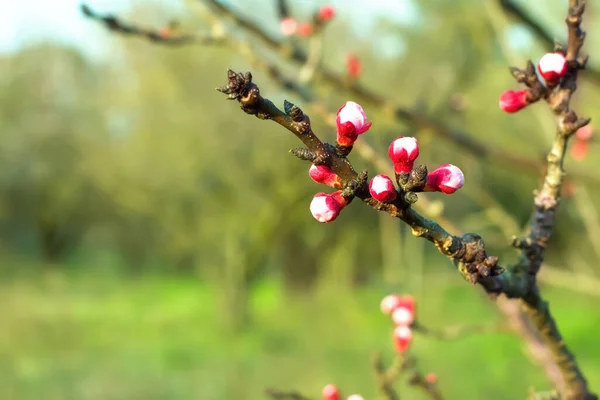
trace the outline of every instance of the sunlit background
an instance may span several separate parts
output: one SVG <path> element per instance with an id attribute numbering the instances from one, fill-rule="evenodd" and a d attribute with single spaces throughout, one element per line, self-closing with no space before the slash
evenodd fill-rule
<path id="1" fill-rule="evenodd" d="M 313 102 L 285 90 L 265 72 L 260 59 L 280 68 L 286 77 L 297 79 L 303 67 L 287 60 L 225 17 L 220 29 L 249 46 L 254 58 L 234 47 L 206 44 L 167 46 L 114 33 L 83 15 L 76 0 L 2 0 L 0 16 L 0 399 L 96 400 L 129 399 L 263 399 L 265 387 L 299 391 L 316 400 L 324 384 L 335 383 L 347 394 L 360 393 L 368 400 L 379 397 L 371 360 L 378 351 L 388 363 L 394 356 L 391 321 L 378 310 L 381 297 L 392 292 L 415 295 L 419 322 L 431 329 L 500 326 L 499 333 L 468 332 L 449 341 L 416 334 L 410 349 L 423 373 L 435 372 L 445 399 L 523 399 L 531 388 L 547 391 L 552 385 L 518 334 L 504 332 L 505 316 L 479 289 L 465 282 L 447 259 L 397 221 L 354 201 L 333 224 L 318 224 L 307 209 L 314 193 L 325 190 L 308 178 L 308 165 L 287 153 L 300 142 L 277 124 L 250 117 L 214 89 L 226 82 L 226 70 L 251 71 L 263 94 L 278 104 L 290 99 L 312 116 L 314 130 L 323 140 L 334 141 L 335 131 L 328 116 L 349 99 L 362 103 L 374 128 L 360 137 L 386 159 L 389 142 L 402 134 L 419 138 L 421 161 L 433 167 L 446 162 L 461 166 L 467 185 L 454 195 L 424 194 L 418 210 L 452 223 L 447 230 L 479 233 L 504 265 L 517 259 L 509 238 L 526 228 L 532 205 L 532 192 L 539 184 L 544 169 L 525 168 L 497 157 L 477 156 L 435 132 L 396 120 L 388 108 L 376 106 L 315 76 L 303 84 Z M 555 131 L 552 115 L 541 103 L 511 116 L 498 109 L 498 94 L 518 87 L 508 72 L 508 65 L 524 66 L 527 59 L 537 60 L 549 49 L 529 27 L 504 12 L 499 0 L 331 0 L 338 14 L 323 32 L 323 65 L 344 78 L 348 53 L 354 53 L 363 65 L 359 83 L 396 105 L 428 115 L 492 148 L 542 165 Z M 600 209 L 600 144 L 592 138 L 587 155 L 568 156 L 566 191 L 540 280 L 567 343 L 571 346 L 593 389 L 600 390 Z M 153 1 L 91 0 L 88 4 L 98 13 L 113 13 L 126 21 L 155 31 L 177 19 L 181 33 L 209 33 L 218 21 L 204 0 Z M 301 37 L 287 38 L 280 33 L 275 0 L 222 1 L 255 22 L 278 40 L 289 41 L 310 51 L 315 41 Z M 567 0 L 514 0 L 554 36 L 563 40 Z M 584 74 L 573 105 L 581 115 L 600 118 L 600 82 Z M 592 68 L 600 67 L 596 57 L 600 33 L 594 26 L 599 6 L 591 1 L 585 18 Z M 293 17 L 306 22 L 325 3 L 319 0 L 289 1 Z M 402 398 L 427 399 L 403 377 L 397 385 Z M 356 168 L 389 174 L 357 153 L 350 157 Z"/>

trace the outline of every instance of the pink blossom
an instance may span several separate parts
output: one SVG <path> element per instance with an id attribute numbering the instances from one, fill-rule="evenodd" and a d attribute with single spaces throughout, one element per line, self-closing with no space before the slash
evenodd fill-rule
<path id="1" fill-rule="evenodd" d="M 314 196 L 309 208 L 314 218 L 319 222 L 326 223 L 334 221 L 338 216 L 347 203 L 345 199 L 341 195 L 340 191 L 329 194 L 325 193 L 318 193 Z"/>
<path id="2" fill-rule="evenodd" d="M 543 56 L 540 60 L 538 64 L 538 70 L 546 82 L 553 83 L 557 82 L 560 78 L 566 74 L 568 67 L 568 65 L 564 55 L 561 53 L 555 52 L 557 53 L 548 53 Z"/>
<path id="3" fill-rule="evenodd" d="M 499 99 L 499 105 L 502 110 L 508 113 L 514 113 L 524 108 L 529 104 L 527 98 L 528 91 L 524 90 L 508 90 L 501 95 Z"/>
<path id="4" fill-rule="evenodd" d="M 285 18 L 280 21 L 280 30 L 283 34 L 287 36 L 291 36 L 295 34 L 297 30 L 298 26 L 297 22 L 294 18 L 288 17 Z"/>
<path id="5" fill-rule="evenodd" d="M 394 164 L 394 169 L 396 173 L 406 172 L 410 173 L 413 167 L 415 161 L 419 155 L 419 150 L 416 138 L 412 137 L 404 137 L 400 136 L 393 141 L 390 145 L 388 151 L 389 158 L 391 159 Z"/>
<path id="6" fill-rule="evenodd" d="M 462 187 L 464 184 L 464 173 L 457 167 L 450 164 L 444 164 L 428 174 L 427 183 L 423 191 L 431 192 L 438 191 L 447 194 L 451 194 Z"/>
<path id="7" fill-rule="evenodd" d="M 381 202 L 386 203 L 394 201 L 397 197 L 397 193 L 393 183 L 391 179 L 387 175 L 383 174 L 379 174 L 372 178 L 369 184 L 369 190 L 372 197 Z"/>
<path id="8" fill-rule="evenodd" d="M 321 21 L 329 21 L 333 19 L 335 17 L 336 11 L 334 7 L 330 5 L 323 5 L 320 9 L 317 15 L 317 18 Z"/>
<path id="9" fill-rule="evenodd" d="M 367 122 L 367 117 L 362 107 L 358 104 L 352 101 L 348 101 L 344 106 L 339 109 L 336 117 L 337 133 L 337 141 L 339 145 L 345 146 L 349 146 L 353 145 L 359 135 L 369 130 L 372 124 L 371 122 Z"/>
<path id="10" fill-rule="evenodd" d="M 316 165 L 312 164 L 309 170 L 309 176 L 317 183 L 324 184 L 336 188 L 341 188 L 342 184 L 341 180 L 338 175 L 325 165 Z"/>
<path id="11" fill-rule="evenodd" d="M 404 353 L 408 348 L 412 340 L 412 334 L 411 330 L 408 326 L 404 325 L 400 325 L 395 328 L 394 333 L 394 338 L 395 348 L 396 352 L 400 353 Z"/>
<path id="12" fill-rule="evenodd" d="M 328 384 L 323 388 L 322 392 L 322 396 L 324 400 L 340 400 L 341 396 L 337 386 L 336 386 L 332 384 Z"/>

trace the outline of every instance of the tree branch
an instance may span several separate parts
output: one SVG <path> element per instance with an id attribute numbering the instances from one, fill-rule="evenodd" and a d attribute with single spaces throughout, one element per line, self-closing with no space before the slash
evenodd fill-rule
<path id="1" fill-rule="evenodd" d="M 346 157 L 340 154 L 334 146 L 323 142 L 315 135 L 310 124 L 310 119 L 296 106 L 286 101 L 284 105 L 285 111 L 280 110 L 268 99 L 263 98 L 258 87 L 254 84 L 250 73 L 242 74 L 228 70 L 228 85 L 217 89 L 239 102 L 243 111 L 260 119 L 271 119 L 290 131 L 302 141 L 307 148 L 299 156 L 316 164 L 326 164 L 339 176 L 352 197 L 357 197 L 376 210 L 385 212 L 396 218 L 400 219 L 410 226 L 414 235 L 425 238 L 435 244 L 440 252 L 453 259 L 460 272 L 473 283 L 480 283 L 492 296 L 503 292 L 511 297 L 519 297 L 525 293 L 526 288 L 520 280 L 512 279 L 510 273 L 502 273 L 503 269 L 497 265 L 498 257 L 488 256 L 482 238 L 475 234 L 466 234 L 460 237 L 451 235 L 435 221 L 427 219 L 411 208 L 411 204 L 416 201 L 416 194 L 410 192 L 398 197 L 396 201 L 388 204 L 378 202 L 369 195 L 366 172 L 359 174 L 354 170 Z"/>
<path id="2" fill-rule="evenodd" d="M 536 279 L 542 263 L 545 249 L 553 231 L 556 213 L 560 200 L 560 193 L 565 172 L 563 166 L 568 140 L 579 128 L 589 123 L 589 119 L 581 118 L 570 108 L 571 98 L 576 89 L 578 71 L 585 67 L 587 57 L 579 54 L 584 42 L 585 35 L 580 28 L 585 5 L 585 0 L 569 0 L 568 15 L 566 21 L 568 29 L 568 46 L 565 52 L 569 70 L 557 86 L 548 85 L 540 98 L 545 99 L 557 118 L 557 131 L 553 145 L 547 157 L 548 168 L 542 188 L 534 195 L 534 209 L 531 221 L 529 234 L 523 238 L 515 238 L 513 245 L 521 250 L 521 255 L 517 264 L 511 267 L 512 271 L 522 276 L 529 288 L 521 299 L 521 304 L 535 325 L 545 343 L 550 349 L 565 380 L 566 390 L 562 397 L 569 400 L 581 399 L 590 400 L 598 397 L 589 391 L 586 380 L 578 366 L 574 356 L 567 347 L 550 312 L 548 303 L 541 298 Z M 527 85 L 532 92 L 540 88 L 538 78 L 531 74 L 530 68 L 516 73 L 518 69 L 512 68 L 513 74 L 518 81 Z"/>
<path id="3" fill-rule="evenodd" d="M 292 391 L 282 391 L 275 389 L 270 388 L 265 390 L 265 395 L 270 398 L 274 400 L 312 400 L 307 397 L 298 392 Z"/>
<path id="4" fill-rule="evenodd" d="M 172 27 L 167 27 L 162 31 L 143 28 L 122 21 L 111 14 L 101 14 L 97 13 L 84 3 L 80 7 L 82 12 L 85 16 L 101 23 L 109 30 L 126 35 L 137 36 L 143 37 L 152 42 L 172 46 L 179 46 L 195 43 L 208 44 L 226 42 L 226 37 L 222 36 L 207 35 L 203 36 L 187 34 L 176 34 L 172 33 Z M 171 26 L 176 25 L 172 21 Z"/>

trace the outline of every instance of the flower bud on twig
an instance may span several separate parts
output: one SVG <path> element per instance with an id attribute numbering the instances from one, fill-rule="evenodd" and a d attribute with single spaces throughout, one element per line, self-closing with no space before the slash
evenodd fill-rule
<path id="1" fill-rule="evenodd" d="M 410 173 L 413 167 L 415 161 L 419 155 L 419 150 L 416 138 L 412 137 L 403 137 L 401 136 L 394 140 L 390 145 L 388 149 L 388 154 L 394 165 L 394 169 L 396 173 L 401 173 L 403 172 Z"/>
<path id="2" fill-rule="evenodd" d="M 334 7 L 330 5 L 323 5 L 319 10 L 317 17 L 320 21 L 324 21 L 323 22 L 332 20 L 335 16 L 336 11 Z"/>
<path id="3" fill-rule="evenodd" d="M 313 198 L 310 205 L 310 210 L 314 218 L 319 222 L 326 223 L 334 221 L 339 215 L 342 209 L 346 206 L 347 202 L 341 195 L 340 191 L 329 194 L 325 193 L 317 193 Z"/>
<path id="4" fill-rule="evenodd" d="M 340 393 L 337 387 L 338 386 L 336 386 L 332 384 L 328 384 L 323 388 L 322 392 L 322 396 L 324 400 L 340 400 L 341 398 Z"/>
<path id="5" fill-rule="evenodd" d="M 560 78 L 566 74 L 568 67 L 564 54 L 556 52 L 558 53 L 548 53 L 543 56 L 540 60 L 538 64 L 538 70 L 547 83 L 553 84 L 557 82 Z"/>
<path id="6" fill-rule="evenodd" d="M 529 104 L 527 98 L 528 91 L 524 90 L 508 90 L 501 95 L 499 99 L 499 105 L 502 110 L 508 113 L 514 113 L 524 108 Z"/>
<path id="7" fill-rule="evenodd" d="M 393 311 L 391 316 L 393 321 L 396 325 L 403 325 L 408 326 L 412 324 L 414 320 L 414 315 L 413 311 L 406 307 L 399 306 Z"/>
<path id="8" fill-rule="evenodd" d="M 364 400 L 363 396 L 362 396 L 358 394 L 352 394 L 354 395 L 350 395 L 347 399 L 348 400 Z"/>
<path id="9" fill-rule="evenodd" d="M 297 32 L 299 36 L 306 37 L 308 37 L 312 35 L 313 31 L 313 27 L 311 23 L 307 22 L 303 22 L 299 24 L 298 25 Z"/>
<path id="10" fill-rule="evenodd" d="M 369 130 L 372 124 L 371 122 L 367 122 L 367 116 L 362 107 L 358 104 L 352 101 L 348 101 L 344 106 L 339 109 L 336 117 L 337 135 L 337 143 L 342 146 L 349 146 L 353 145 L 359 135 Z"/>
<path id="11" fill-rule="evenodd" d="M 342 188 L 342 183 L 340 177 L 328 167 L 325 165 L 316 165 L 312 164 L 309 170 L 309 175 L 313 181 L 320 184 L 324 184 L 336 188 Z"/>
<path id="12" fill-rule="evenodd" d="M 295 34 L 297 30 L 298 26 L 298 25 L 295 19 L 290 17 L 285 17 L 287 18 L 282 19 L 280 23 L 280 30 L 283 34 L 287 36 L 291 36 Z"/>
<path id="13" fill-rule="evenodd" d="M 457 167 L 450 164 L 444 164 L 428 174 L 427 182 L 424 191 L 429 192 L 433 192 L 438 191 L 447 194 L 451 194 L 462 187 L 464 184 L 464 173 Z"/>
<path id="14" fill-rule="evenodd" d="M 400 353 L 404 353 L 408 348 L 412 339 L 412 333 L 409 327 L 404 325 L 399 325 L 401 326 L 396 327 L 394 331 L 394 338 L 395 348 L 396 352 Z"/>
<path id="15" fill-rule="evenodd" d="M 359 78 L 362 72 L 362 64 L 355 53 L 348 53 L 346 57 L 346 63 L 347 73 L 350 78 L 357 79 Z"/>
<path id="16" fill-rule="evenodd" d="M 388 203 L 393 201 L 397 198 L 397 193 L 393 183 L 391 179 L 387 175 L 383 174 L 379 174 L 371 179 L 369 186 L 369 190 L 372 197 L 379 201 L 384 203 Z"/>

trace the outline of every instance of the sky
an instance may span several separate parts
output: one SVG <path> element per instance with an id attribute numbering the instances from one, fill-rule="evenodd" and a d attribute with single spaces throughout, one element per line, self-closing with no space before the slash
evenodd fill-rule
<path id="1" fill-rule="evenodd" d="M 16 51 L 25 44 L 43 40 L 49 40 L 75 46 L 87 54 L 93 56 L 102 54 L 104 50 L 102 46 L 103 38 L 106 34 L 103 30 L 91 26 L 90 21 L 83 18 L 79 10 L 80 0 L 0 0 L 0 53 L 12 52 Z M 411 0 L 364 0 L 368 6 L 364 7 L 357 6 L 362 0 L 329 0 L 341 14 L 346 14 L 362 23 L 356 25 L 361 29 L 368 29 L 380 15 L 396 15 L 399 21 L 408 22 L 415 19 L 418 14 L 417 9 Z M 144 0 L 133 1 L 129 0 L 87 0 L 88 4 L 98 12 L 123 13 L 133 4 L 142 4 Z M 301 3 L 316 8 L 326 3 L 322 0 L 291 0 L 292 5 Z M 173 4 L 184 6 L 186 0 L 154 0 L 153 3 L 166 5 Z M 272 6 L 274 0 L 262 0 Z"/>
<path id="2" fill-rule="evenodd" d="M 0 0 L 0 53 L 15 52 L 28 43 L 49 40 L 76 47 L 86 55 L 95 58 L 103 58 L 109 54 L 106 30 L 97 24 L 93 24 L 82 16 L 79 10 L 80 0 Z M 293 8 L 300 4 L 315 9 L 327 3 L 334 5 L 339 14 L 347 16 L 357 22 L 354 26 L 358 32 L 371 30 L 381 16 L 393 17 L 402 23 L 413 23 L 420 17 L 416 0 L 289 0 Z M 126 14 L 129 7 L 149 2 L 151 0 L 85 0 L 93 9 L 102 13 Z M 508 31 L 508 44 L 518 48 L 526 48 L 531 41 L 529 33 L 519 28 Z M 392 53 L 400 49 L 396 48 L 401 42 L 394 38 L 380 38 L 379 44 Z M 188 0 L 152 0 L 152 3 L 168 8 L 174 6 L 184 8 Z M 263 1 L 272 8 L 274 0 L 253 0 L 253 4 Z M 239 6 L 246 0 L 238 0 L 234 3 Z M 221 0 L 226 3 L 235 0 Z M 169 15 L 164 20 L 169 21 Z M 277 26 L 273 20 L 273 26 Z"/>

